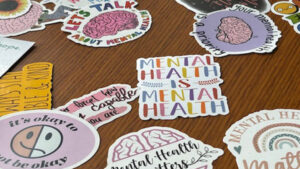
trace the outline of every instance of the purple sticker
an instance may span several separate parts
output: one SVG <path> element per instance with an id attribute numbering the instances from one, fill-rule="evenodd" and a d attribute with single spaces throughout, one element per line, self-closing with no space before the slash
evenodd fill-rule
<path id="1" fill-rule="evenodd" d="M 1 133 L 0 142 L 0 168 L 26 168 L 30 169 L 32 168 L 37 169 L 41 168 L 45 169 L 72 168 L 76 167 L 82 164 L 92 157 L 96 152 L 99 146 L 100 142 L 99 136 L 96 130 L 89 124 L 85 121 L 68 114 L 57 111 L 43 110 L 31 111 L 21 112 L 4 116 L 0 120 L 0 129 Z"/>
<path id="2" fill-rule="evenodd" d="M 225 56 L 229 54 L 242 54 L 254 52 L 259 53 L 268 53 L 273 51 L 276 47 L 276 43 L 281 36 L 281 33 L 270 18 L 264 14 L 259 13 L 257 10 L 249 8 L 245 6 L 241 5 L 236 5 L 232 8 L 228 8 L 225 10 L 214 12 L 207 15 L 199 15 L 196 17 L 197 21 L 194 27 L 194 31 L 192 34 L 196 39 L 201 46 L 205 48 L 209 51 L 214 55 L 218 57 Z"/>

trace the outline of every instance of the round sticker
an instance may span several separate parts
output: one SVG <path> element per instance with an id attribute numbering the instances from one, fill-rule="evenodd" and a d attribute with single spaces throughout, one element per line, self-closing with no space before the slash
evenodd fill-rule
<path id="1" fill-rule="evenodd" d="M 242 54 L 254 52 L 259 53 L 268 53 L 272 51 L 276 47 L 276 43 L 281 35 L 277 28 L 273 22 L 269 17 L 264 14 L 259 13 L 257 10 L 249 8 L 245 6 L 241 5 L 236 5 L 232 8 L 228 8 L 225 10 L 214 12 L 204 16 L 198 16 L 197 21 L 195 24 L 194 29 L 193 35 L 201 46 L 205 48 L 209 51 L 214 55 L 218 57 L 223 56 L 230 54 Z"/>
<path id="2" fill-rule="evenodd" d="M 31 1 L 29 0 L 0 0 L 0 19 L 2 19 L 15 18 L 24 14 L 28 12 L 31 6 Z"/>
<path id="3" fill-rule="evenodd" d="M 119 1 L 114 3 L 110 2 L 104 2 L 93 5 L 86 6 L 80 10 L 73 13 L 66 19 L 62 28 L 63 31 L 72 33 L 67 37 L 71 40 L 77 43 L 88 46 L 97 47 L 107 47 L 114 46 L 134 40 L 142 36 L 150 29 L 151 23 L 151 16 L 149 12 L 145 10 L 140 11 L 134 8 L 137 2 L 129 1 Z"/>
<path id="4" fill-rule="evenodd" d="M 37 169 L 41 168 L 45 169 L 72 168 L 76 167 L 82 164 L 92 157 L 96 152 L 99 146 L 100 142 L 99 136 L 96 130 L 87 122 L 69 114 L 51 110 L 36 110 L 34 111 L 28 111 L 11 114 L 1 117 L 0 122 L 0 130 L 2 137 L 0 137 L 0 168 L 32 168 Z"/>

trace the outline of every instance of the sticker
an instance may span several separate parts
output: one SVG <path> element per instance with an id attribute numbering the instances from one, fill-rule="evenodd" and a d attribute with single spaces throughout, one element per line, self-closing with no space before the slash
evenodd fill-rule
<path id="1" fill-rule="evenodd" d="M 291 1 L 280 1 L 273 4 L 271 9 L 273 13 L 277 14 L 278 15 L 283 16 L 282 19 L 288 21 L 290 25 L 292 25 L 297 33 L 300 34 L 300 15 L 299 8 L 300 4 L 299 3 L 300 1 L 298 0 L 295 0 Z"/>
<path id="2" fill-rule="evenodd" d="M 23 34 L 28 32 L 33 31 L 43 30 L 47 24 L 50 24 L 59 22 L 63 22 L 66 17 L 68 16 L 68 12 L 75 10 L 69 7 L 61 6 L 53 11 L 48 10 L 43 6 L 38 3 L 33 1 L 32 6 L 29 11 L 25 14 L 21 16 L 14 18 L 8 19 L 4 19 L 0 20 L 0 37 L 4 37 L 15 36 Z"/>
<path id="3" fill-rule="evenodd" d="M 269 169 L 267 168 L 278 169 L 299 168 L 300 163 L 299 159 L 300 151 L 300 110 L 277 109 L 279 110 L 265 110 L 250 114 L 234 124 L 227 130 L 226 135 L 223 140 L 227 145 L 229 150 L 236 158 L 237 164 L 240 169 L 260 168 Z"/>
<path id="4" fill-rule="evenodd" d="M 53 64 L 46 62 L 39 62 L 37 63 L 29 64 L 24 67 L 22 72 L 10 72 L 8 73 L 0 79 L 0 116 L 19 111 L 27 110 L 44 109 L 51 109 L 52 96 L 51 93 L 52 81 L 51 83 L 52 76 Z"/>
<path id="5" fill-rule="evenodd" d="M 114 46 L 134 40 L 140 37 L 146 33 L 150 29 L 151 23 L 151 16 L 149 12 L 145 10 L 139 11 L 133 7 L 137 5 L 135 1 L 126 1 L 104 2 L 86 7 L 72 14 L 66 19 L 62 28 L 63 31 L 71 33 L 72 34 L 67 36 L 71 40 L 77 43 L 88 46 L 97 47 L 107 47 Z"/>
<path id="6" fill-rule="evenodd" d="M 70 113 L 84 119 L 97 128 L 118 118 L 127 114 L 131 109 L 131 105 L 127 103 L 134 100 L 138 97 L 138 93 L 136 88 L 132 90 L 131 86 L 123 84 L 114 84 L 107 87 L 99 89 L 81 97 L 77 99 L 74 99 L 65 105 L 56 109 L 58 110 Z"/>
<path id="7" fill-rule="evenodd" d="M 1 0 L 0 3 L 0 19 L 6 19 L 19 17 L 19 16 L 23 15 L 28 12 L 32 5 L 30 0 Z"/>
<path id="8" fill-rule="evenodd" d="M 203 143 L 198 140 L 196 140 L 177 130 L 171 128 L 161 127 L 150 127 L 141 130 L 135 133 L 130 133 L 118 139 L 109 149 L 109 151 L 106 169 L 123 168 L 134 168 L 145 169 L 154 168 L 172 168 L 207 169 L 213 169 L 212 162 L 224 153 L 222 150 Z"/>
<path id="9" fill-rule="evenodd" d="M 0 137 L 0 155 L 1 159 L 0 164 L 0 168 L 9 168 L 48 169 L 67 168 L 69 169 L 74 168 L 88 161 L 97 151 L 100 143 L 100 139 L 96 130 L 89 124 L 85 121 L 68 114 L 57 111 L 49 110 L 36 110 L 34 111 L 26 111 L 8 115 L 1 117 L 0 122 L 0 129 L 2 137 Z"/>
<path id="10" fill-rule="evenodd" d="M 42 26 L 36 26 L 39 18 L 42 13 L 43 9 L 41 5 L 40 5 L 36 2 L 32 2 L 32 6 L 29 11 L 25 14 L 16 18 L 7 19 L 3 20 L 0 20 L 0 36 L 2 37 L 15 36 L 26 33 L 30 31 L 37 30 L 41 30 L 45 28 Z"/>
<path id="11" fill-rule="evenodd" d="M 178 3 L 182 5 L 196 13 L 208 13 L 224 9 L 231 7 L 236 4 L 239 4 L 247 6 L 247 7 L 255 9 L 261 12 L 262 13 L 267 13 L 270 9 L 270 4 L 268 0 L 203 0 L 176 0 Z"/>
<path id="12" fill-rule="evenodd" d="M 34 44 L 34 42 L 25 41 L 21 40 L 10 39 L 6 38 L 0 38 L 0 78 L 7 72 L 10 67 L 26 53 Z"/>
<path id="13" fill-rule="evenodd" d="M 212 54 L 217 57 L 225 56 L 231 54 L 244 54 L 253 52 L 258 53 L 269 53 L 273 51 L 276 47 L 276 43 L 281 36 L 281 32 L 277 28 L 271 19 L 267 15 L 260 13 L 256 10 L 246 7 L 242 5 L 234 5 L 233 8 L 227 8 L 227 9 L 211 13 L 207 15 L 199 15 L 194 18 L 198 21 L 194 25 L 194 30 L 191 34 L 191 36 L 194 36 L 198 43 Z"/>
<path id="14" fill-rule="evenodd" d="M 142 120 L 157 119 L 163 119 L 170 120 L 179 117 L 189 118 L 203 116 L 208 116 L 225 115 L 229 113 L 226 96 L 222 96 L 221 90 L 219 86 L 222 82 L 219 64 L 213 62 L 213 56 L 209 55 L 185 55 L 187 56 L 163 57 L 147 58 L 145 59 L 141 58 L 137 60 L 138 80 L 139 81 L 138 85 L 140 94 L 139 101 L 139 115 Z"/>

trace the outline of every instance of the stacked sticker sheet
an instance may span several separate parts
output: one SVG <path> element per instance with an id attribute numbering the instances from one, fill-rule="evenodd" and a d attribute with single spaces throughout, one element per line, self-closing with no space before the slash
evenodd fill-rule
<path id="1" fill-rule="evenodd" d="M 219 86 L 222 82 L 219 64 L 214 62 L 212 55 L 185 55 L 187 56 L 164 57 L 149 58 L 145 59 L 141 58 L 137 60 L 138 79 L 139 81 L 138 86 L 140 90 L 139 107 L 139 117 L 144 120 L 153 119 L 174 119 L 178 117 L 193 117 L 206 116 L 225 115 L 229 113 L 226 97 L 222 96 L 221 90 Z"/>
<path id="2" fill-rule="evenodd" d="M 280 109 L 278 110 L 265 110 L 253 113 L 233 124 L 228 130 L 224 139 L 224 141 L 227 145 L 229 150 L 236 158 L 239 169 L 261 168 L 268 169 L 294 169 L 299 168 L 300 164 L 299 158 L 300 150 L 300 110 L 292 110 Z"/>

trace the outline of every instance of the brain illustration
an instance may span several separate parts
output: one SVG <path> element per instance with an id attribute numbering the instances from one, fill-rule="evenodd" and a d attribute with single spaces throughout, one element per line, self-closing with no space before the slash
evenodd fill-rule
<path id="1" fill-rule="evenodd" d="M 241 44 L 246 42 L 251 39 L 253 33 L 250 26 L 244 21 L 241 19 L 236 17 L 230 16 L 229 17 L 225 17 L 221 19 L 221 23 L 218 27 L 218 31 L 219 31 L 217 35 L 217 39 L 221 41 L 235 45 Z"/>
<path id="2" fill-rule="evenodd" d="M 113 12 L 109 12 L 101 14 L 93 18 L 85 25 L 83 29 L 83 33 L 87 36 L 96 39 L 98 39 L 104 36 L 115 35 L 119 32 L 124 30 L 128 30 L 136 28 L 138 26 L 138 22 L 137 15 L 131 12 L 125 11 L 111 11 Z"/>
<path id="3" fill-rule="evenodd" d="M 30 10 L 25 14 L 16 18 L 0 20 L 0 34 L 6 36 L 4 35 L 16 34 L 28 30 L 37 23 L 37 22 L 39 18 L 42 13 L 42 7 L 37 3 L 32 2 L 32 6 Z"/>
<path id="4" fill-rule="evenodd" d="M 140 135 L 133 134 L 126 137 L 119 141 L 117 145 L 114 147 L 112 161 L 114 162 L 118 161 L 149 151 L 180 141 L 186 138 L 177 134 L 173 132 L 168 130 L 156 129 L 151 129 L 145 131 Z"/>

